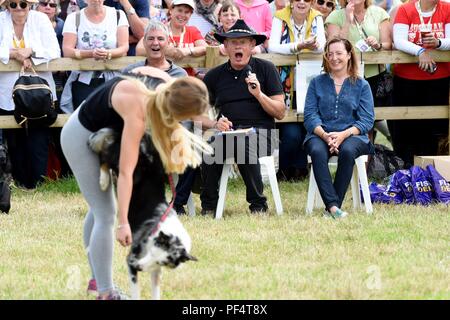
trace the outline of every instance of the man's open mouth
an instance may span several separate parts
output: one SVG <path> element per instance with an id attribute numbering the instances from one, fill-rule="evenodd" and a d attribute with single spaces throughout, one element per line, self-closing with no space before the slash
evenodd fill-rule
<path id="1" fill-rule="evenodd" d="M 240 59 L 243 57 L 243 53 L 239 52 L 238 52 L 236 53 L 235 54 L 235 58 Z"/>

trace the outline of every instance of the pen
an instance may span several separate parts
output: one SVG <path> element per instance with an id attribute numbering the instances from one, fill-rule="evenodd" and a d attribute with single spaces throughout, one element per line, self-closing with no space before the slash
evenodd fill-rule
<path id="1" fill-rule="evenodd" d="M 222 119 L 226 119 L 228 122 L 228 120 L 222 113 L 221 118 Z M 229 126 L 229 130 L 234 130 L 232 126 Z"/>

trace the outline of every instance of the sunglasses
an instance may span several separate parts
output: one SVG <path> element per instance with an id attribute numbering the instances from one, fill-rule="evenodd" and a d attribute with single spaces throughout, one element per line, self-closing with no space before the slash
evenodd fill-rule
<path id="1" fill-rule="evenodd" d="M 336 7 L 335 6 L 334 2 L 328 2 L 327 0 L 327 2 L 324 0 L 317 0 L 318 5 L 322 5 L 321 6 L 325 4 L 325 2 L 327 7 L 332 9 L 332 8 Z"/>
<path id="2" fill-rule="evenodd" d="M 39 5 L 43 7 L 50 6 L 52 8 L 56 8 L 57 6 L 57 4 L 56 3 L 52 3 L 40 1 L 39 4 Z"/>
<path id="3" fill-rule="evenodd" d="M 16 9 L 19 5 L 21 9 L 23 9 L 27 8 L 28 4 L 27 2 L 21 1 L 20 3 L 12 2 L 9 3 L 9 7 L 12 9 Z"/>

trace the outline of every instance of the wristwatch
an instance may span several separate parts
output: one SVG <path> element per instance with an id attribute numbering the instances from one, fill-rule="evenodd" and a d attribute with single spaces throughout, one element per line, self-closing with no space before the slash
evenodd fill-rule
<path id="1" fill-rule="evenodd" d="M 127 15 L 135 15 L 136 14 L 136 10 L 132 7 L 127 11 Z"/>

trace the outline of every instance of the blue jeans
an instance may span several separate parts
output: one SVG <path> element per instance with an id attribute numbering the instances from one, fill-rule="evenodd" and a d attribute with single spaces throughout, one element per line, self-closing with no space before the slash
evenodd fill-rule
<path id="1" fill-rule="evenodd" d="M 176 195 L 175 199 L 174 204 L 178 206 L 182 206 L 186 205 L 190 195 L 195 182 L 196 174 L 198 174 L 200 169 L 198 168 L 195 169 L 191 167 L 188 167 L 183 174 L 179 176 L 178 182 L 176 186 Z"/>
<path id="2" fill-rule="evenodd" d="M 280 163 L 279 167 L 281 170 L 286 169 L 291 167 L 294 168 L 303 169 L 307 168 L 307 156 L 305 151 L 302 146 L 306 133 L 304 128 L 303 123 L 284 123 L 276 125 L 279 130 L 280 143 L 279 154 L 279 159 Z"/>
<path id="3" fill-rule="evenodd" d="M 329 152 L 329 148 L 325 142 L 320 138 L 315 136 L 306 142 L 306 150 L 311 157 L 315 179 L 317 183 L 320 194 L 327 210 L 334 206 L 341 207 L 352 176 L 355 159 L 362 155 L 371 153 L 372 149 L 371 144 L 367 144 L 355 137 L 350 137 L 343 141 L 339 148 L 338 160 L 338 164 L 334 182 L 332 180 L 328 165 L 328 161 L 331 156 Z"/>

